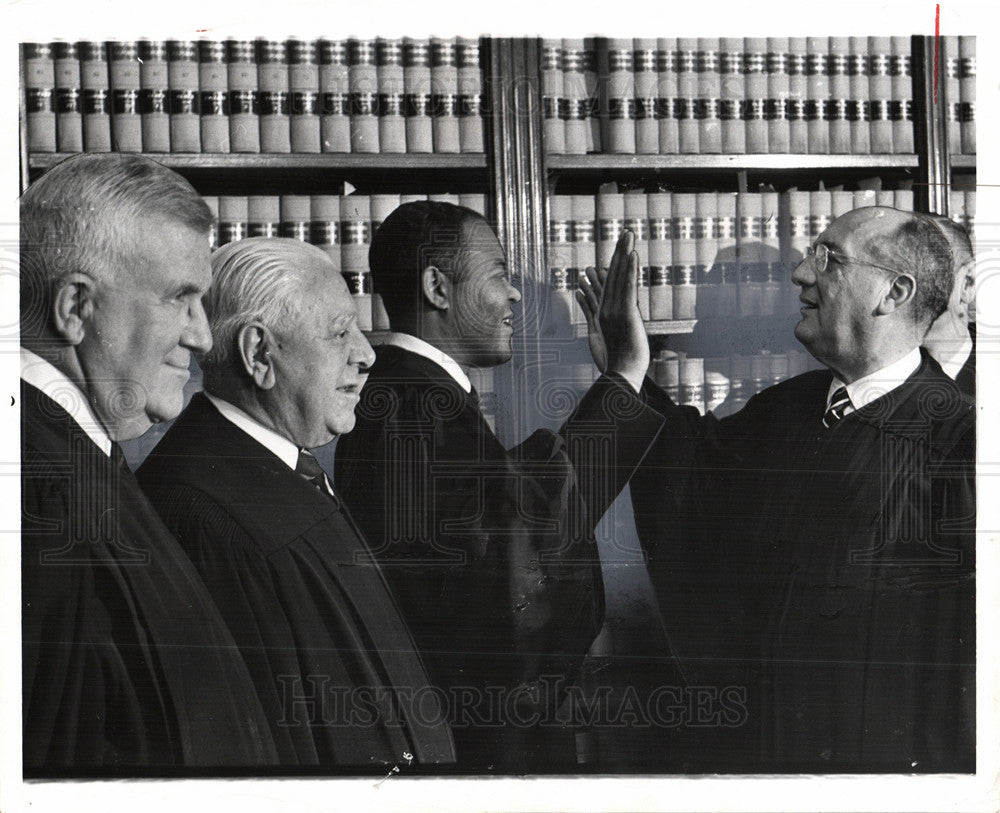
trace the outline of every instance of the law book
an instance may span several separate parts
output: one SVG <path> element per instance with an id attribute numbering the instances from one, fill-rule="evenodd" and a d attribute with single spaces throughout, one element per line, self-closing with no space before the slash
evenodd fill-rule
<path id="1" fill-rule="evenodd" d="M 717 65 L 719 88 L 718 117 L 720 121 L 720 145 L 723 154 L 741 154 L 746 152 L 745 126 L 742 120 L 741 109 L 744 93 L 743 70 L 743 38 L 720 38 Z"/>
<path id="2" fill-rule="evenodd" d="M 86 152 L 107 152 L 111 150 L 110 86 L 107 47 L 104 42 L 90 41 L 81 41 L 78 45 L 80 61 L 83 144 Z"/>
<path id="3" fill-rule="evenodd" d="M 433 137 L 430 52 L 430 41 L 425 39 L 404 38 L 403 50 L 404 68 L 404 84 L 406 115 L 406 135 L 407 151 L 411 153 L 429 153 L 433 151 Z"/>
<path id="4" fill-rule="evenodd" d="M 737 251 L 739 260 L 738 305 L 739 317 L 753 317 L 763 315 L 763 282 L 764 278 L 761 235 L 761 214 L 762 206 L 760 193 L 744 193 L 739 196 L 739 225 Z"/>
<path id="5" fill-rule="evenodd" d="M 597 262 L 598 268 L 608 270 L 618 240 L 624 230 L 625 206 L 624 195 L 618 192 L 602 191 L 597 195 L 597 217 L 596 228 Z"/>
<path id="6" fill-rule="evenodd" d="M 324 39 L 319 41 L 319 66 L 321 105 L 321 147 L 323 152 L 347 153 L 351 151 L 350 88 L 346 41 Z"/>
<path id="7" fill-rule="evenodd" d="M 861 189 L 852 192 L 852 208 L 856 209 L 868 206 L 872 206 L 876 205 L 877 197 L 876 191 L 871 189 Z"/>
<path id="8" fill-rule="evenodd" d="M 770 385 L 770 355 L 769 351 L 763 351 L 749 358 L 750 378 L 750 388 L 751 394 L 756 394 L 761 392 Z"/>
<path id="9" fill-rule="evenodd" d="M 714 263 L 718 266 L 719 289 L 717 296 L 718 302 L 717 313 L 723 317 L 732 317 L 738 313 L 738 278 L 739 270 L 737 252 L 738 221 L 737 216 L 737 194 L 721 192 L 716 196 L 716 225 L 717 251 Z"/>
<path id="10" fill-rule="evenodd" d="M 957 155 L 962 153 L 961 120 L 961 73 L 960 40 L 958 36 L 949 35 L 942 37 L 941 56 L 944 67 L 944 88 L 948 149 L 949 155 Z"/>
<path id="11" fill-rule="evenodd" d="M 575 298 L 578 282 L 574 265 L 573 204 L 572 195 L 550 195 L 548 199 L 549 210 L 548 233 L 549 304 L 551 316 L 548 321 L 558 331 L 560 325 L 575 325 L 581 321 L 576 312 L 580 307 Z"/>
<path id="12" fill-rule="evenodd" d="M 914 211 L 914 198 L 912 189 L 899 189 L 894 191 L 894 207 L 903 211 Z"/>
<path id="13" fill-rule="evenodd" d="M 852 154 L 867 154 L 871 152 L 870 125 L 870 99 L 869 76 L 868 41 L 867 37 L 856 37 L 849 37 L 849 58 L 848 67 L 850 91 L 848 114 L 850 125 Z"/>
<path id="14" fill-rule="evenodd" d="M 830 153 L 835 154 L 850 154 L 852 146 L 851 139 L 851 125 L 849 110 L 851 82 L 850 71 L 850 37 L 830 37 L 828 57 L 829 87 L 830 96 L 826 105 L 826 117 L 829 123 L 829 133 Z"/>
<path id="15" fill-rule="evenodd" d="M 976 203 L 977 196 L 975 190 L 965 190 L 963 193 L 964 219 L 963 223 L 968 231 L 971 238 L 975 239 Z"/>
<path id="16" fill-rule="evenodd" d="M 808 122 L 807 118 L 808 96 L 808 43 L 806 37 L 789 37 L 788 44 L 789 97 L 786 107 L 786 116 L 789 122 L 789 148 L 791 153 L 800 155 L 808 152 Z"/>
<path id="17" fill-rule="evenodd" d="M 213 221 L 209 230 L 209 246 L 212 251 L 219 247 L 219 233 L 218 229 L 219 213 L 219 200 L 218 196 L 202 196 L 202 198 L 212 213 Z"/>
<path id="18" fill-rule="evenodd" d="M 583 63 L 583 70 L 586 93 L 585 97 L 588 101 L 588 119 L 590 127 L 586 147 L 586 153 L 599 153 L 607 151 L 607 145 L 602 139 L 602 124 L 600 112 L 600 79 L 598 73 L 598 46 L 595 38 L 584 38 L 582 55 Z"/>
<path id="19" fill-rule="evenodd" d="M 340 198 L 341 258 L 341 271 L 358 310 L 358 324 L 361 330 L 372 330 L 371 282 L 368 264 L 368 253 L 370 242 L 371 199 L 368 195 L 351 194 Z"/>
<path id="20" fill-rule="evenodd" d="M 768 93 L 767 54 L 767 39 L 758 37 L 744 38 L 744 55 L 743 62 L 745 97 L 742 110 L 742 115 L 746 132 L 746 152 L 755 154 L 767 153 L 769 148 L 769 126 L 766 116 Z"/>
<path id="21" fill-rule="evenodd" d="M 768 386 L 774 386 L 789 378 L 789 358 L 787 353 L 772 353 L 768 359 Z"/>
<path id="22" fill-rule="evenodd" d="M 833 219 L 833 204 L 832 193 L 825 191 L 815 191 L 810 193 L 810 231 L 809 244 L 812 245 L 831 223 Z"/>
<path id="23" fill-rule="evenodd" d="M 674 101 L 674 116 L 678 124 L 679 153 L 696 154 L 700 151 L 698 122 L 695 117 L 695 112 L 698 93 L 699 78 L 697 72 L 697 38 L 678 38 L 676 56 L 677 96 Z"/>
<path id="24" fill-rule="evenodd" d="M 287 47 L 284 41 L 257 39 L 259 121 L 260 125 L 261 151 L 265 153 L 291 153 L 290 130 L 289 77 Z"/>
<path id="25" fill-rule="evenodd" d="M 648 270 L 650 319 L 656 321 L 673 320 L 672 257 L 672 237 L 671 192 L 653 192 L 647 196 L 647 217 L 649 228 L 649 266 Z"/>
<path id="26" fill-rule="evenodd" d="M 725 407 L 725 414 L 732 414 L 742 409 L 753 394 L 750 365 L 750 358 L 742 354 L 733 354 L 730 358 L 730 390 Z"/>
<path id="27" fill-rule="evenodd" d="M 348 65 L 351 131 L 350 130 L 351 151 L 358 153 L 376 153 L 380 151 L 379 136 L 378 95 L 378 74 L 377 70 L 375 40 L 352 38 L 348 40 Z"/>
<path id="28" fill-rule="evenodd" d="M 892 125 L 890 114 L 890 103 L 892 95 L 891 56 L 891 37 L 868 37 L 870 138 L 871 152 L 875 154 L 889 154 L 893 152 Z"/>
<path id="29" fill-rule="evenodd" d="M 112 149 L 117 151 L 130 152 L 142 152 L 142 126 L 140 112 L 141 82 L 138 43 L 134 41 L 113 41 L 108 43 Z"/>
<path id="30" fill-rule="evenodd" d="M 218 242 L 220 246 L 243 239 L 247 236 L 249 214 L 248 209 L 248 199 L 244 196 L 219 196 L 218 201 L 219 210 L 218 221 Z"/>
<path id="31" fill-rule="evenodd" d="M 881 206 L 886 206 L 891 208 L 895 207 L 894 191 L 890 190 L 878 190 L 876 193 L 876 205 Z"/>
<path id="32" fill-rule="evenodd" d="M 338 196 L 330 195 L 312 195 L 310 199 L 310 242 L 320 248 L 327 253 L 338 271 L 342 271 L 340 218 L 340 200 Z"/>
<path id="33" fill-rule="evenodd" d="M 30 153 L 51 153 L 56 151 L 55 75 L 53 50 L 52 43 L 24 43 L 23 48 L 25 75 L 24 79 L 27 138 L 27 146 Z"/>
<path id="34" fill-rule="evenodd" d="M 545 151 L 550 154 L 562 155 L 566 153 L 566 123 L 562 112 L 568 107 L 564 99 L 564 80 L 562 53 L 562 41 L 558 39 L 543 39 L 540 58 L 541 68 L 542 136 Z"/>
<path id="35" fill-rule="evenodd" d="M 774 316 L 783 313 L 783 298 L 785 270 L 781 258 L 779 196 L 777 192 L 768 191 L 760 193 L 760 247 L 762 276 L 761 289 L 761 316 Z"/>
<path id="36" fill-rule="evenodd" d="M 458 71 L 455 38 L 431 38 L 431 76 L 433 123 L 433 148 L 435 153 L 456 153 L 460 151 L 460 144 L 458 110 Z"/>
<path id="37" fill-rule="evenodd" d="M 971 155 L 976 153 L 976 36 L 959 36 L 960 71 L 959 72 L 961 113 L 960 111 L 962 153 Z"/>
<path id="38" fill-rule="evenodd" d="M 606 117 L 606 152 L 618 154 L 634 154 L 636 149 L 635 114 L 635 78 L 633 64 L 632 40 L 623 38 L 608 38 L 606 49 L 601 52 L 607 72 L 605 113 Z"/>
<path id="39" fill-rule="evenodd" d="M 642 154 L 657 154 L 659 150 L 659 126 L 656 117 L 656 104 L 658 79 L 657 64 L 657 43 L 656 38 L 633 39 L 634 93 L 636 152 Z"/>
<path id="40" fill-rule="evenodd" d="M 595 237 L 596 229 L 596 199 L 593 195 L 575 194 L 572 196 L 573 250 L 573 264 L 567 276 L 575 285 L 588 267 L 597 267 L 597 249 Z M 575 324 L 583 324 L 585 320 L 581 307 L 571 310 L 571 317 Z"/>
<path id="41" fill-rule="evenodd" d="M 813 154 L 829 154 L 831 150 L 829 109 L 827 105 L 830 98 L 830 78 L 828 70 L 829 63 L 828 58 L 829 39 L 825 37 L 807 37 L 807 95 L 806 114 L 808 133 L 808 153 Z"/>
<path id="42" fill-rule="evenodd" d="M 208 153 L 230 153 L 230 115 L 228 91 L 229 85 L 226 44 L 220 41 L 202 40 L 198 42 L 199 50 L 199 66 L 198 71 L 200 94 L 200 130 L 202 151 Z"/>
<path id="43" fill-rule="evenodd" d="M 459 195 L 453 193 L 432 193 L 427 196 L 427 200 L 437 202 L 448 203 L 454 205 L 460 205 Z"/>
<path id="44" fill-rule="evenodd" d="M 83 133 L 80 66 L 78 47 L 76 43 L 58 41 L 52 44 L 53 49 L 56 95 L 56 139 L 58 152 L 81 152 L 83 148 Z"/>
<path id="45" fill-rule="evenodd" d="M 476 212 L 485 218 L 486 216 L 486 195 L 479 193 L 460 193 L 459 198 L 459 204 Z"/>
<path id="46" fill-rule="evenodd" d="M 381 193 L 371 195 L 371 217 L 370 234 L 374 236 L 383 222 L 400 204 L 400 194 Z M 373 286 L 372 297 L 372 326 L 374 330 L 386 330 L 390 328 L 389 318 L 380 295 L 374 292 Z"/>
<path id="47" fill-rule="evenodd" d="M 677 48 L 677 38 L 657 38 L 657 88 L 656 119 L 658 123 L 659 149 L 660 154 L 678 154 L 680 150 L 679 119 L 674 115 L 678 97 Z M 742 78 L 740 78 L 740 94 L 742 97 Z M 742 132 L 742 124 L 740 120 L 738 129 Z"/>
<path id="48" fill-rule="evenodd" d="M 200 125 L 200 95 L 198 56 L 198 42 L 171 39 L 167 44 L 168 63 L 170 148 L 172 153 L 197 153 L 201 151 Z"/>
<path id="49" fill-rule="evenodd" d="M 831 206 L 831 221 L 850 211 L 854 208 L 854 192 L 838 189 L 830 192 Z"/>
<path id="50" fill-rule="evenodd" d="M 287 49 L 289 64 L 289 116 L 290 146 L 293 153 L 313 154 L 321 152 L 320 93 L 318 42 L 291 38 L 287 43 Z"/>
<path id="51" fill-rule="evenodd" d="M 805 373 L 808 369 L 808 361 L 811 357 L 806 353 L 800 350 L 794 349 L 789 349 L 786 353 L 788 361 L 788 377 L 791 378 Z"/>
<path id="52" fill-rule="evenodd" d="M 163 41 L 139 40 L 140 77 L 140 112 L 142 135 L 142 151 L 146 153 L 170 153 L 169 83 L 167 57 L 167 44 Z"/>
<path id="53" fill-rule="evenodd" d="M 696 195 L 692 193 L 674 193 L 671 197 L 672 266 L 673 316 L 674 320 L 687 320 L 696 318 L 697 298 L 697 252 L 694 223 L 697 216 L 696 205 Z"/>
<path id="54" fill-rule="evenodd" d="M 279 196 L 271 195 L 252 195 L 248 197 L 247 237 L 264 237 L 271 238 L 280 236 L 281 216 Z"/>
<path id="55" fill-rule="evenodd" d="M 423 201 L 427 200 L 427 196 L 420 194 L 400 194 L 400 205 L 407 203 L 414 202 Z"/>
<path id="56" fill-rule="evenodd" d="M 789 38 L 769 37 L 767 41 L 767 106 L 765 113 L 768 129 L 768 152 L 775 154 L 786 154 L 790 152 L 790 121 L 788 113 L 788 104 L 791 93 L 791 76 L 788 69 L 789 57 Z"/>
<path id="57" fill-rule="evenodd" d="M 705 410 L 704 389 L 705 384 L 704 367 L 704 359 L 700 357 L 685 356 L 679 358 L 679 396 L 678 401 L 679 405 L 696 407 L 702 414 Z"/>
<path id="58" fill-rule="evenodd" d="M 915 152 L 913 96 L 913 85 L 911 63 L 911 39 L 906 36 L 893 36 L 891 40 L 891 92 L 890 115 L 893 133 L 893 151 L 898 154 L 909 154 Z"/>
<path id="59" fill-rule="evenodd" d="M 728 357 L 704 359 L 705 376 L 704 395 L 706 412 L 715 412 L 725 403 L 730 391 L 730 366 Z"/>
<path id="60" fill-rule="evenodd" d="M 256 43 L 251 40 L 226 40 L 229 117 L 230 150 L 234 153 L 257 153 L 261 152 L 258 91 L 258 67 L 256 61 Z"/>
<path id="61" fill-rule="evenodd" d="M 401 39 L 377 38 L 376 43 L 376 56 L 378 99 L 379 144 L 381 153 L 406 153 L 406 125 L 404 105 L 405 93 L 404 86 L 403 45 Z"/>
<path id="62" fill-rule="evenodd" d="M 637 282 L 637 295 L 639 311 L 646 322 L 650 319 L 649 246 L 648 213 L 648 201 L 646 193 L 640 190 L 634 190 L 624 193 L 624 229 L 632 231 L 635 238 L 634 249 L 638 253 L 639 263 Z"/>
<path id="63" fill-rule="evenodd" d="M 718 237 L 716 229 L 716 219 L 718 207 L 717 192 L 701 192 L 695 194 L 695 216 L 693 226 L 693 235 L 695 243 L 695 254 L 697 297 L 696 314 L 698 318 L 716 318 L 724 315 L 720 310 L 720 292 L 722 281 L 721 265 L 717 262 L 718 246 Z"/>
<path id="64" fill-rule="evenodd" d="M 561 39 L 560 44 L 560 55 L 562 63 L 562 112 L 565 154 L 582 155 L 588 151 L 588 141 L 592 141 L 590 115 L 591 108 L 584 69 L 586 56 L 583 39 Z"/>
<path id="65" fill-rule="evenodd" d="M 786 303 L 784 311 L 791 314 L 797 313 L 801 305 L 799 298 L 800 290 L 791 280 L 791 275 L 794 270 L 805 258 L 812 240 L 810 223 L 811 207 L 811 193 L 807 191 L 791 190 L 783 195 L 787 208 L 786 237 L 782 245 L 782 255 L 786 276 Z"/>
<path id="66" fill-rule="evenodd" d="M 699 38 L 697 42 L 696 69 L 699 76 L 698 96 L 696 100 L 695 115 L 699 130 L 699 152 L 703 154 L 717 154 L 722 152 L 720 109 L 721 99 L 720 50 L 720 38 Z"/>
<path id="67" fill-rule="evenodd" d="M 484 133 L 484 116 L 487 110 L 484 104 L 482 67 L 480 60 L 480 44 L 478 39 L 459 37 L 456 42 L 456 48 L 458 72 L 458 107 L 460 148 L 462 153 L 483 153 L 485 148 Z"/>
<path id="68" fill-rule="evenodd" d="M 304 242 L 313 243 L 314 232 L 312 225 L 312 201 L 309 195 L 281 195 L 279 199 L 279 236 Z"/>

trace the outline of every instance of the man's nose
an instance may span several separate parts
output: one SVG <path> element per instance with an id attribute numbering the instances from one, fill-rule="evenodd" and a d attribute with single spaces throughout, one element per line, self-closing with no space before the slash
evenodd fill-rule
<path id="1" fill-rule="evenodd" d="M 182 345 L 197 353 L 207 353 L 213 345 L 213 339 L 204 308 L 199 298 L 190 308 L 189 320 L 181 339 Z"/>
<path id="2" fill-rule="evenodd" d="M 815 280 L 815 274 L 811 255 L 805 255 L 792 272 L 791 279 L 793 283 L 802 287 L 814 284 Z"/>

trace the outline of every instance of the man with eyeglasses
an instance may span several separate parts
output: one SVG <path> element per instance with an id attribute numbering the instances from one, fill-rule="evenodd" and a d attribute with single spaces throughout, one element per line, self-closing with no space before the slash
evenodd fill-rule
<path id="1" fill-rule="evenodd" d="M 953 286 L 953 257 L 941 231 L 923 215 L 869 206 L 840 216 L 824 231 L 792 274 L 803 306 L 794 335 L 827 368 L 806 373 L 760 392 L 740 412 L 720 420 L 674 404 L 647 381 L 644 391 L 668 422 L 630 486 L 636 519 L 674 655 L 677 679 L 710 695 L 743 697 L 744 715 L 676 728 L 672 751 L 686 769 L 812 772 L 895 771 L 913 772 L 973 771 L 974 758 L 974 467 L 975 432 L 973 404 L 920 345 L 929 325 L 944 309 Z M 583 298 L 592 312 L 596 293 L 588 288 Z M 613 261 L 637 263 L 622 252 Z"/>

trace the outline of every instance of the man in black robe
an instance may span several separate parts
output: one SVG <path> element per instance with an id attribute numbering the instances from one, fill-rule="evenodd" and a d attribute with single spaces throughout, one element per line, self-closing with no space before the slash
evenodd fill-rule
<path id="1" fill-rule="evenodd" d="M 689 770 L 790 771 L 972 771 L 975 767 L 974 481 L 975 433 L 973 405 L 920 344 L 929 324 L 943 311 L 952 287 L 952 253 L 937 227 L 922 216 L 876 206 L 848 212 L 826 228 L 792 276 L 804 305 L 795 336 L 829 369 L 807 373 L 758 393 L 740 412 L 721 420 L 675 404 L 649 384 L 646 395 L 666 416 L 665 430 L 631 485 L 637 524 L 681 675 L 693 686 L 740 693 L 744 712 L 701 729 L 690 725 L 676 731 L 674 757 Z"/>
<path id="2" fill-rule="evenodd" d="M 468 377 L 470 369 L 495 367 L 511 360 L 512 316 L 521 293 L 510 284 L 504 251 L 485 219 L 470 210 L 444 203 L 421 202 L 402 205 L 385 220 L 373 240 L 369 257 L 376 291 L 381 294 L 394 332 L 376 350 L 376 360 L 363 392 L 356 430 L 337 441 L 335 482 L 370 541 L 437 684 L 450 696 L 460 765 L 477 770 L 538 771 L 571 768 L 577 764 L 573 728 L 554 713 L 602 625 L 604 595 L 594 528 L 654 439 L 663 419 L 637 398 L 649 356 L 634 289 L 606 299 L 603 315 L 607 322 L 604 374 L 590 389 L 558 433 L 540 429 L 514 449 L 504 449 L 485 420 Z"/>
<path id="3" fill-rule="evenodd" d="M 212 213 L 190 185 L 174 173 L 143 157 L 112 154 L 80 156 L 54 167 L 26 191 L 21 200 L 21 333 L 23 739 L 26 776 L 91 772 L 126 775 L 165 769 L 253 767 L 274 762 L 275 749 L 243 659 L 190 561 L 143 495 L 117 444 L 140 435 L 154 422 L 172 419 L 180 411 L 190 352 L 210 348 L 211 336 L 200 301 L 211 280 L 207 240 Z"/>
<path id="4" fill-rule="evenodd" d="M 375 771 L 454 762 L 454 746 L 443 708 L 381 574 L 355 525 L 309 450 L 354 427 L 354 409 L 374 353 L 358 327 L 356 309 L 344 281 L 325 253 L 297 240 L 256 238 L 229 244 L 212 255 L 213 283 L 205 304 L 216 342 L 202 361 L 205 391 L 194 399 L 139 469 L 141 484 L 198 569 L 242 651 L 267 714 L 282 765 Z"/>

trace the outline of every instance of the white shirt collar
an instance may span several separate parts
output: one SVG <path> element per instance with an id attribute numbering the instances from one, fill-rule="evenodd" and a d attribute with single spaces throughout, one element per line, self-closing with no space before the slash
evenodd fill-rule
<path id="1" fill-rule="evenodd" d="M 236 406 L 212 394 L 205 392 L 206 396 L 224 417 L 274 454 L 291 469 L 295 470 L 298 461 L 299 449 L 294 443 L 271 429 L 264 426 Z"/>
<path id="2" fill-rule="evenodd" d="M 945 373 L 952 379 L 956 379 L 971 354 L 973 350 L 973 343 L 971 337 L 967 334 L 963 341 L 949 354 L 948 358 L 943 361 L 939 360 L 940 365 Z"/>
<path id="3" fill-rule="evenodd" d="M 94 414 L 88 399 L 84 392 L 67 376 L 48 361 L 24 347 L 20 348 L 21 378 L 63 407 L 66 411 L 94 443 L 110 458 L 112 450 L 112 442 L 106 430 Z"/>
<path id="4" fill-rule="evenodd" d="M 846 385 L 838 378 L 834 376 L 827 394 L 827 406 L 833 394 L 839 387 L 845 387 L 851 402 L 852 411 L 859 410 L 903 384 L 920 366 L 921 356 L 919 346 L 898 360 L 885 367 Z"/>
<path id="5" fill-rule="evenodd" d="M 468 377 L 457 362 L 452 357 L 425 341 L 409 334 L 394 332 L 390 332 L 384 340 L 383 344 L 391 345 L 417 354 L 433 362 L 444 369 L 463 390 L 467 393 L 471 392 L 472 386 Z"/>

